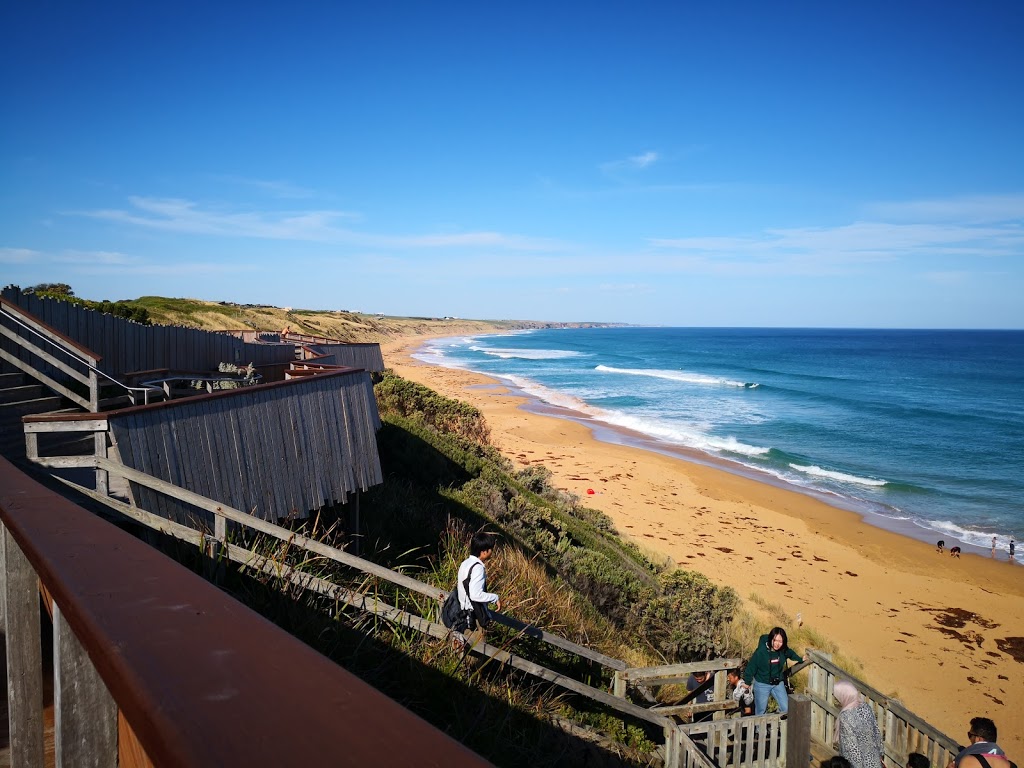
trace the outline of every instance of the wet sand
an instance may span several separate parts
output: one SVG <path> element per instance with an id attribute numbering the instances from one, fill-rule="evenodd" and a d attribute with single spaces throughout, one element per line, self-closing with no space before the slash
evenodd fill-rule
<path id="1" fill-rule="evenodd" d="M 428 365 L 410 357 L 425 338 L 413 337 L 382 345 L 386 365 L 402 376 L 480 408 L 492 431 L 492 442 L 519 467 L 540 462 L 554 473 L 554 483 L 579 495 L 585 504 L 609 514 L 620 532 L 651 552 L 698 571 L 720 584 L 732 586 L 746 602 L 753 592 L 837 643 L 843 652 L 863 663 L 865 681 L 894 698 L 952 738 L 962 742 L 971 716 L 990 716 L 1000 729 L 1000 743 L 1019 764 L 1024 756 L 1024 569 L 998 557 L 965 554 L 959 559 L 935 552 L 935 545 L 864 523 L 860 515 L 833 507 L 813 497 L 748 478 L 697 461 L 597 439 L 589 425 L 554 415 L 556 409 L 539 409 L 491 377 Z"/>

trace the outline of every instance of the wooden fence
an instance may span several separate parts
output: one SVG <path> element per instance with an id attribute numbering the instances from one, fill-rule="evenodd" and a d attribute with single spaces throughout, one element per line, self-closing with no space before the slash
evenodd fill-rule
<path id="1" fill-rule="evenodd" d="M 8 690 L 10 764 L 23 768 L 43 768 L 45 746 L 44 697 L 40 591 L 53 619 L 53 745 L 57 765 L 192 768 L 238 765 L 284 768 L 328 764 L 482 766 L 488 763 L 431 725 L 148 545 L 42 486 L 0 458 L 0 628 L 5 634 Z"/>
<path id="2" fill-rule="evenodd" d="M 30 459 L 39 460 L 37 437 L 43 432 L 95 431 L 97 455 L 105 457 L 104 440 L 109 429 L 112 455 L 125 465 L 174 486 L 247 512 L 260 519 L 306 518 L 310 511 L 347 501 L 352 494 L 383 482 L 375 438 L 379 420 L 368 372 L 347 370 L 289 381 L 254 386 L 104 413 L 100 419 L 88 414 L 31 416 L 24 419 Z M 212 527 L 209 513 L 167 495 L 132 484 L 132 496 L 140 506 L 183 524 L 192 516 Z M 81 465 L 82 457 L 57 457 L 48 462 L 51 467 Z"/>
<path id="3" fill-rule="evenodd" d="M 93 351 L 100 359 L 99 366 L 102 371 L 115 377 L 134 371 L 154 369 L 189 370 L 216 370 L 220 363 L 225 362 L 242 366 L 252 363 L 259 366 L 285 363 L 294 358 L 294 346 L 247 343 L 230 335 L 182 327 L 157 325 L 147 326 L 75 305 L 69 302 L 27 294 L 13 285 L 2 290 L 2 297 L 79 344 Z"/>
<path id="4" fill-rule="evenodd" d="M 318 343 L 303 345 L 304 359 L 324 361 L 320 358 L 333 358 L 333 364 L 364 369 L 373 372 L 384 372 L 384 363 L 379 343 Z"/>
<path id="5" fill-rule="evenodd" d="M 928 756 L 932 766 L 945 767 L 959 751 L 958 744 L 897 702 L 833 664 L 829 655 L 809 649 L 809 661 L 797 666 L 793 670 L 810 667 L 806 693 L 811 700 L 811 738 L 821 744 L 832 745 L 836 735 L 836 718 L 840 711 L 833 703 L 833 691 L 836 680 L 846 680 L 852 683 L 871 705 L 882 733 L 885 756 L 889 765 L 905 766 L 909 753 L 916 752 Z"/>

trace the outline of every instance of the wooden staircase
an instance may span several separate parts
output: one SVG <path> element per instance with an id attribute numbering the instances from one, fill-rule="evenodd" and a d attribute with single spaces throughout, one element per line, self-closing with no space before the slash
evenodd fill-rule
<path id="1" fill-rule="evenodd" d="M 3 362 L 0 366 L 0 455 L 13 461 L 25 460 L 26 456 L 24 431 L 22 421 L 22 416 L 50 413 L 69 413 L 82 412 L 80 408 L 68 406 L 66 401 L 41 384 L 32 382 L 27 376 Z M 81 436 L 70 440 L 66 439 L 46 446 L 49 455 L 76 455 L 91 449 L 91 443 L 84 441 Z"/>

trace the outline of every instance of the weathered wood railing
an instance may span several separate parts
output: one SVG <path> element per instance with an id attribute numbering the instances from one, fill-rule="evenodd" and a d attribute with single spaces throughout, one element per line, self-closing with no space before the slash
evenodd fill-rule
<path id="1" fill-rule="evenodd" d="M 130 518 L 201 548 L 213 557 L 223 557 L 244 567 L 273 574 L 303 588 L 327 595 L 342 603 L 380 616 L 391 622 L 437 638 L 447 638 L 450 631 L 432 617 L 426 618 L 390 605 L 377 597 L 357 592 L 232 543 L 226 535 L 231 526 L 248 528 L 287 544 L 288 548 L 298 548 L 369 575 L 413 593 L 431 598 L 432 611 L 438 611 L 448 592 L 323 543 L 101 457 L 78 457 L 79 462 L 182 501 L 198 509 L 212 513 L 215 522 L 213 531 L 198 530 L 109 497 L 104 493 L 64 481 L 79 491 Z M 664 713 L 637 704 L 523 658 L 495 645 L 478 644 L 471 651 L 585 697 L 636 721 L 646 723 L 661 731 L 666 741 L 661 753 L 668 768 L 698 764 L 707 768 L 706 760 L 693 762 L 696 749 L 680 725 Z M 493 620 L 523 635 L 546 643 L 617 672 L 627 670 L 624 662 L 495 611 Z M 694 668 L 726 668 L 737 660 L 697 663 Z"/>
<path id="2" fill-rule="evenodd" d="M 790 699 L 790 710 L 785 719 L 776 714 L 697 722 L 681 727 L 715 766 L 756 766 L 760 768 L 770 768 L 778 766 L 790 766 L 801 768 L 810 762 L 810 743 L 807 737 L 807 727 L 810 705 L 805 696 L 793 695 Z"/>
<path id="3" fill-rule="evenodd" d="M 97 366 L 102 358 L 38 320 L 12 302 L 0 297 L 0 334 L 21 350 L 20 354 L 0 348 L 0 358 L 46 385 L 56 392 L 89 411 L 96 413 L 99 409 L 99 374 Z M 86 397 L 42 370 L 47 367 L 55 375 L 62 374 L 88 390 Z"/>
<path id="4" fill-rule="evenodd" d="M 99 370 L 100 356 L 57 331 L 6 299 L 0 298 L 0 334 L 14 346 L 10 350 L 0 349 L 0 358 L 72 402 L 93 413 L 100 411 L 102 405 L 100 395 L 101 386 L 109 384 L 121 391 L 133 403 L 148 403 L 152 393 L 159 393 L 159 389 L 148 387 L 131 387 Z M 73 388 L 74 382 L 79 384 L 88 392 L 85 396 Z M 54 377 L 67 377 L 61 380 Z"/>
<path id="5" fill-rule="evenodd" d="M 956 742 L 930 725 L 898 702 L 851 675 L 833 663 L 827 654 L 809 649 L 809 661 L 795 666 L 794 670 L 810 667 L 806 691 L 811 703 L 810 727 L 812 740 L 827 746 L 833 745 L 836 733 L 836 719 L 840 709 L 833 704 L 833 691 L 836 680 L 846 680 L 852 683 L 871 705 L 882 733 L 884 750 L 888 765 L 906 766 L 908 753 L 916 752 L 927 756 L 933 766 L 945 766 L 957 754 L 959 747 Z"/>
<path id="6" fill-rule="evenodd" d="M 54 736 L 57 765 L 186 766 L 264 765 L 302 766 L 344 763 L 359 765 L 393 764 L 486 765 L 485 761 L 432 726 L 148 545 L 43 487 L 0 458 L 0 562 L 2 618 L 7 651 L 11 765 L 34 768 L 44 765 L 43 677 L 40 589 L 53 611 Z"/>

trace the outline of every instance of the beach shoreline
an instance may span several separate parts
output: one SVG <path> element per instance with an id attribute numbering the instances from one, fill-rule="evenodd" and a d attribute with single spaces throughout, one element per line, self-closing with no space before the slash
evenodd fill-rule
<path id="1" fill-rule="evenodd" d="M 620 533 L 651 553 L 700 572 L 720 584 L 733 587 L 748 605 L 753 593 L 823 634 L 863 665 L 867 681 L 955 739 L 977 714 L 992 717 L 1001 728 L 1000 741 L 1013 758 L 1024 756 L 1024 717 L 1009 718 L 1024 709 L 1024 571 L 965 546 L 962 559 L 936 554 L 934 542 L 864 520 L 862 513 L 839 508 L 809 494 L 736 473 L 690 452 L 668 451 L 621 431 L 599 424 L 539 403 L 497 379 L 463 369 L 441 367 L 411 357 L 428 336 L 401 338 L 382 346 L 386 365 L 399 375 L 480 408 L 490 427 L 494 445 L 520 468 L 538 462 L 552 471 L 554 484 L 580 496 L 582 503 L 607 513 Z"/>

